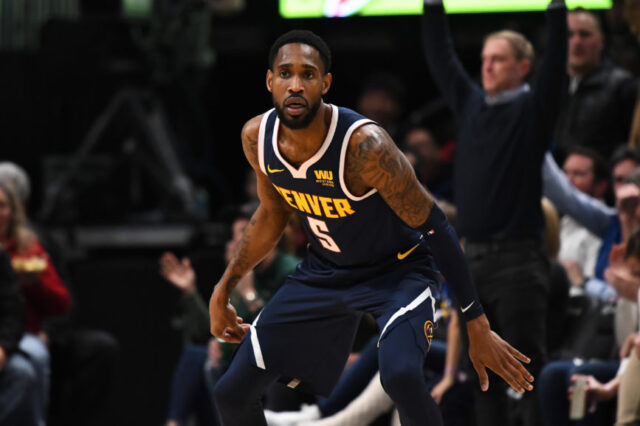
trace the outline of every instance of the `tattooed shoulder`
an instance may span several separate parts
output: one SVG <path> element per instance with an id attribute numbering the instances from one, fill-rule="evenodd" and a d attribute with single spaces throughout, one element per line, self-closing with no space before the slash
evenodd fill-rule
<path id="1" fill-rule="evenodd" d="M 393 210 L 407 223 L 414 226 L 419 224 L 426 218 L 425 214 L 430 208 L 430 198 L 422 186 L 418 182 L 412 167 L 387 133 L 378 126 L 367 126 L 356 132 L 349 145 L 345 175 L 349 189 L 359 190 L 353 194 L 359 195 L 374 187 Z"/>
<path id="2" fill-rule="evenodd" d="M 263 115 L 260 115 L 251 119 L 245 123 L 242 130 L 241 137 L 244 151 L 247 158 L 251 164 L 257 163 L 258 157 L 257 149 L 260 123 Z"/>
<path id="3" fill-rule="evenodd" d="M 348 146 L 345 164 L 345 180 L 347 185 L 351 192 L 358 196 L 367 192 L 372 187 L 366 183 L 363 175 L 370 166 L 371 159 L 377 155 L 376 151 L 380 150 L 380 142 L 378 137 L 379 127 L 370 125 L 359 129 L 353 134 Z"/>

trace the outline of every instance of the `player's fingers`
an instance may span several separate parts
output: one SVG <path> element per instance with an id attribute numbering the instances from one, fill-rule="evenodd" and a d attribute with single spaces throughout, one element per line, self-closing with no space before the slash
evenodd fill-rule
<path id="1" fill-rule="evenodd" d="M 524 391 L 525 389 L 530 391 L 533 390 L 533 386 L 528 380 L 528 376 L 530 376 L 527 371 L 525 375 L 514 365 L 509 365 L 509 370 L 512 377 L 519 386 Z"/>
<path id="2" fill-rule="evenodd" d="M 524 388 L 519 384 L 517 380 L 512 374 L 509 368 L 508 364 L 503 364 L 498 367 L 493 371 L 497 374 L 515 390 L 519 393 L 524 393 Z"/>
<path id="3" fill-rule="evenodd" d="M 513 367 L 516 371 L 518 376 L 521 376 L 529 382 L 533 382 L 535 380 L 533 375 L 519 362 L 516 359 L 512 358 L 509 360 L 511 367 Z"/>
<path id="4" fill-rule="evenodd" d="M 240 326 L 243 330 L 246 335 L 246 332 L 248 332 L 251 326 L 248 324 L 241 324 Z"/>
<path id="5" fill-rule="evenodd" d="M 531 363 L 531 359 L 507 343 L 510 354 L 514 356 L 517 359 L 527 364 Z"/>
<path id="6" fill-rule="evenodd" d="M 244 334 L 242 330 L 240 328 L 240 332 L 234 328 L 230 327 L 226 327 L 223 333 L 222 339 L 230 343 L 240 343 Z"/>
<path id="7" fill-rule="evenodd" d="M 488 376 L 486 372 L 484 364 L 476 363 L 478 362 L 473 362 L 473 366 L 476 371 L 482 391 L 487 391 L 489 387 L 489 381 Z"/>

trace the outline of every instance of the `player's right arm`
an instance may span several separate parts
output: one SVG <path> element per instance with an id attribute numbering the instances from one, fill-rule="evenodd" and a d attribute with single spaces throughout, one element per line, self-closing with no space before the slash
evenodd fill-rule
<path id="1" fill-rule="evenodd" d="M 291 209 L 277 192 L 266 175 L 262 171 L 259 166 L 257 145 L 259 127 L 262 116 L 258 116 L 248 121 L 243 128 L 242 133 L 243 150 L 247 159 L 256 172 L 258 193 L 260 204 L 250 221 L 223 275 L 215 287 L 210 301 L 211 333 L 215 336 L 226 341 L 236 343 L 241 341 L 249 325 L 242 324 L 229 300 L 232 291 L 243 276 L 255 267 L 277 244 L 283 232 L 291 213 Z"/>

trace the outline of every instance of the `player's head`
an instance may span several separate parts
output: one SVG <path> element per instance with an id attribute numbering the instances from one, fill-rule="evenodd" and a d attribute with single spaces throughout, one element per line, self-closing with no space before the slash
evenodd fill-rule
<path id="1" fill-rule="evenodd" d="M 604 48 L 604 38 L 599 19 L 596 15 L 582 8 L 578 8 L 569 12 L 567 18 L 569 35 L 568 56 L 568 68 L 569 74 L 573 76 L 582 75 L 594 69 L 600 64 L 602 52 Z"/>
<path id="2" fill-rule="evenodd" d="M 490 33 L 485 39 L 482 52 L 482 82 L 484 90 L 491 96 L 505 90 L 516 88 L 522 84 L 530 70 L 534 55 L 534 51 L 532 45 L 522 34 L 508 30 Z"/>
<path id="3" fill-rule="evenodd" d="M 327 45 L 320 37 L 309 31 L 301 30 L 295 30 L 284 34 L 275 41 L 270 50 L 269 59 L 269 67 L 266 80 L 267 88 L 271 92 L 274 106 L 282 123 L 286 126 L 293 129 L 300 129 L 308 127 L 315 117 L 322 101 L 322 95 L 326 94 L 330 88 L 332 77 L 329 72 L 331 64 L 331 54 Z"/>

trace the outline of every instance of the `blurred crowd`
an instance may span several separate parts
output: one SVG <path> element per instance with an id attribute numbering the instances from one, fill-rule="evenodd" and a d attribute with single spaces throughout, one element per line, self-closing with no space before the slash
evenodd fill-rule
<path id="1" fill-rule="evenodd" d="M 548 40 L 567 39 L 566 53 L 562 44 L 534 46 L 513 30 L 490 34 L 484 42 L 480 78 L 463 74 L 453 52 L 438 0 L 427 0 L 424 47 L 430 72 L 447 107 L 405 112 L 406 82 L 386 72 L 373 73 L 363 81 L 356 105 L 347 105 L 386 128 L 459 233 L 490 323 L 504 338 L 533 359 L 536 391 L 524 397 L 501 385 L 493 375 L 489 392 L 479 393 L 476 375 L 466 358 L 466 330 L 446 284 L 436 316 L 438 324 L 423 373 L 447 425 L 546 425 L 640 425 L 640 344 L 638 303 L 640 298 L 640 107 L 638 87 L 640 48 L 633 32 L 640 26 L 634 20 L 634 2 L 628 2 L 626 14 L 619 7 L 602 16 L 579 8 L 566 14 L 566 29 L 549 17 Z M 31 188 L 29 176 L 18 164 L 3 162 L 0 166 L 0 426 L 93 425 L 112 407 L 117 363 L 121 349 L 115 335 L 68 321 L 74 302 L 56 246 L 26 214 Z M 166 425 L 219 425 L 211 392 L 232 357 L 234 346 L 210 337 L 207 304 L 196 287 L 198 273 L 188 258 L 166 251 L 159 260 L 161 276 L 178 291 L 184 345 L 174 369 L 166 414 Z M 364 316 L 342 378 L 330 398 L 321 399 L 275 384 L 264 398 L 267 420 L 271 426 L 400 424 L 392 403 L 381 387 L 377 367 L 375 319 Z M 237 286 L 231 300 L 245 323 L 250 323 L 295 268 L 307 248 L 304 233 L 296 216 L 292 218 L 278 246 Z M 228 263 L 258 202 L 253 171 L 247 171 L 244 200 L 224 208 L 229 237 L 223 253 Z M 531 91 L 536 95 L 530 104 L 517 104 L 519 97 Z"/>

